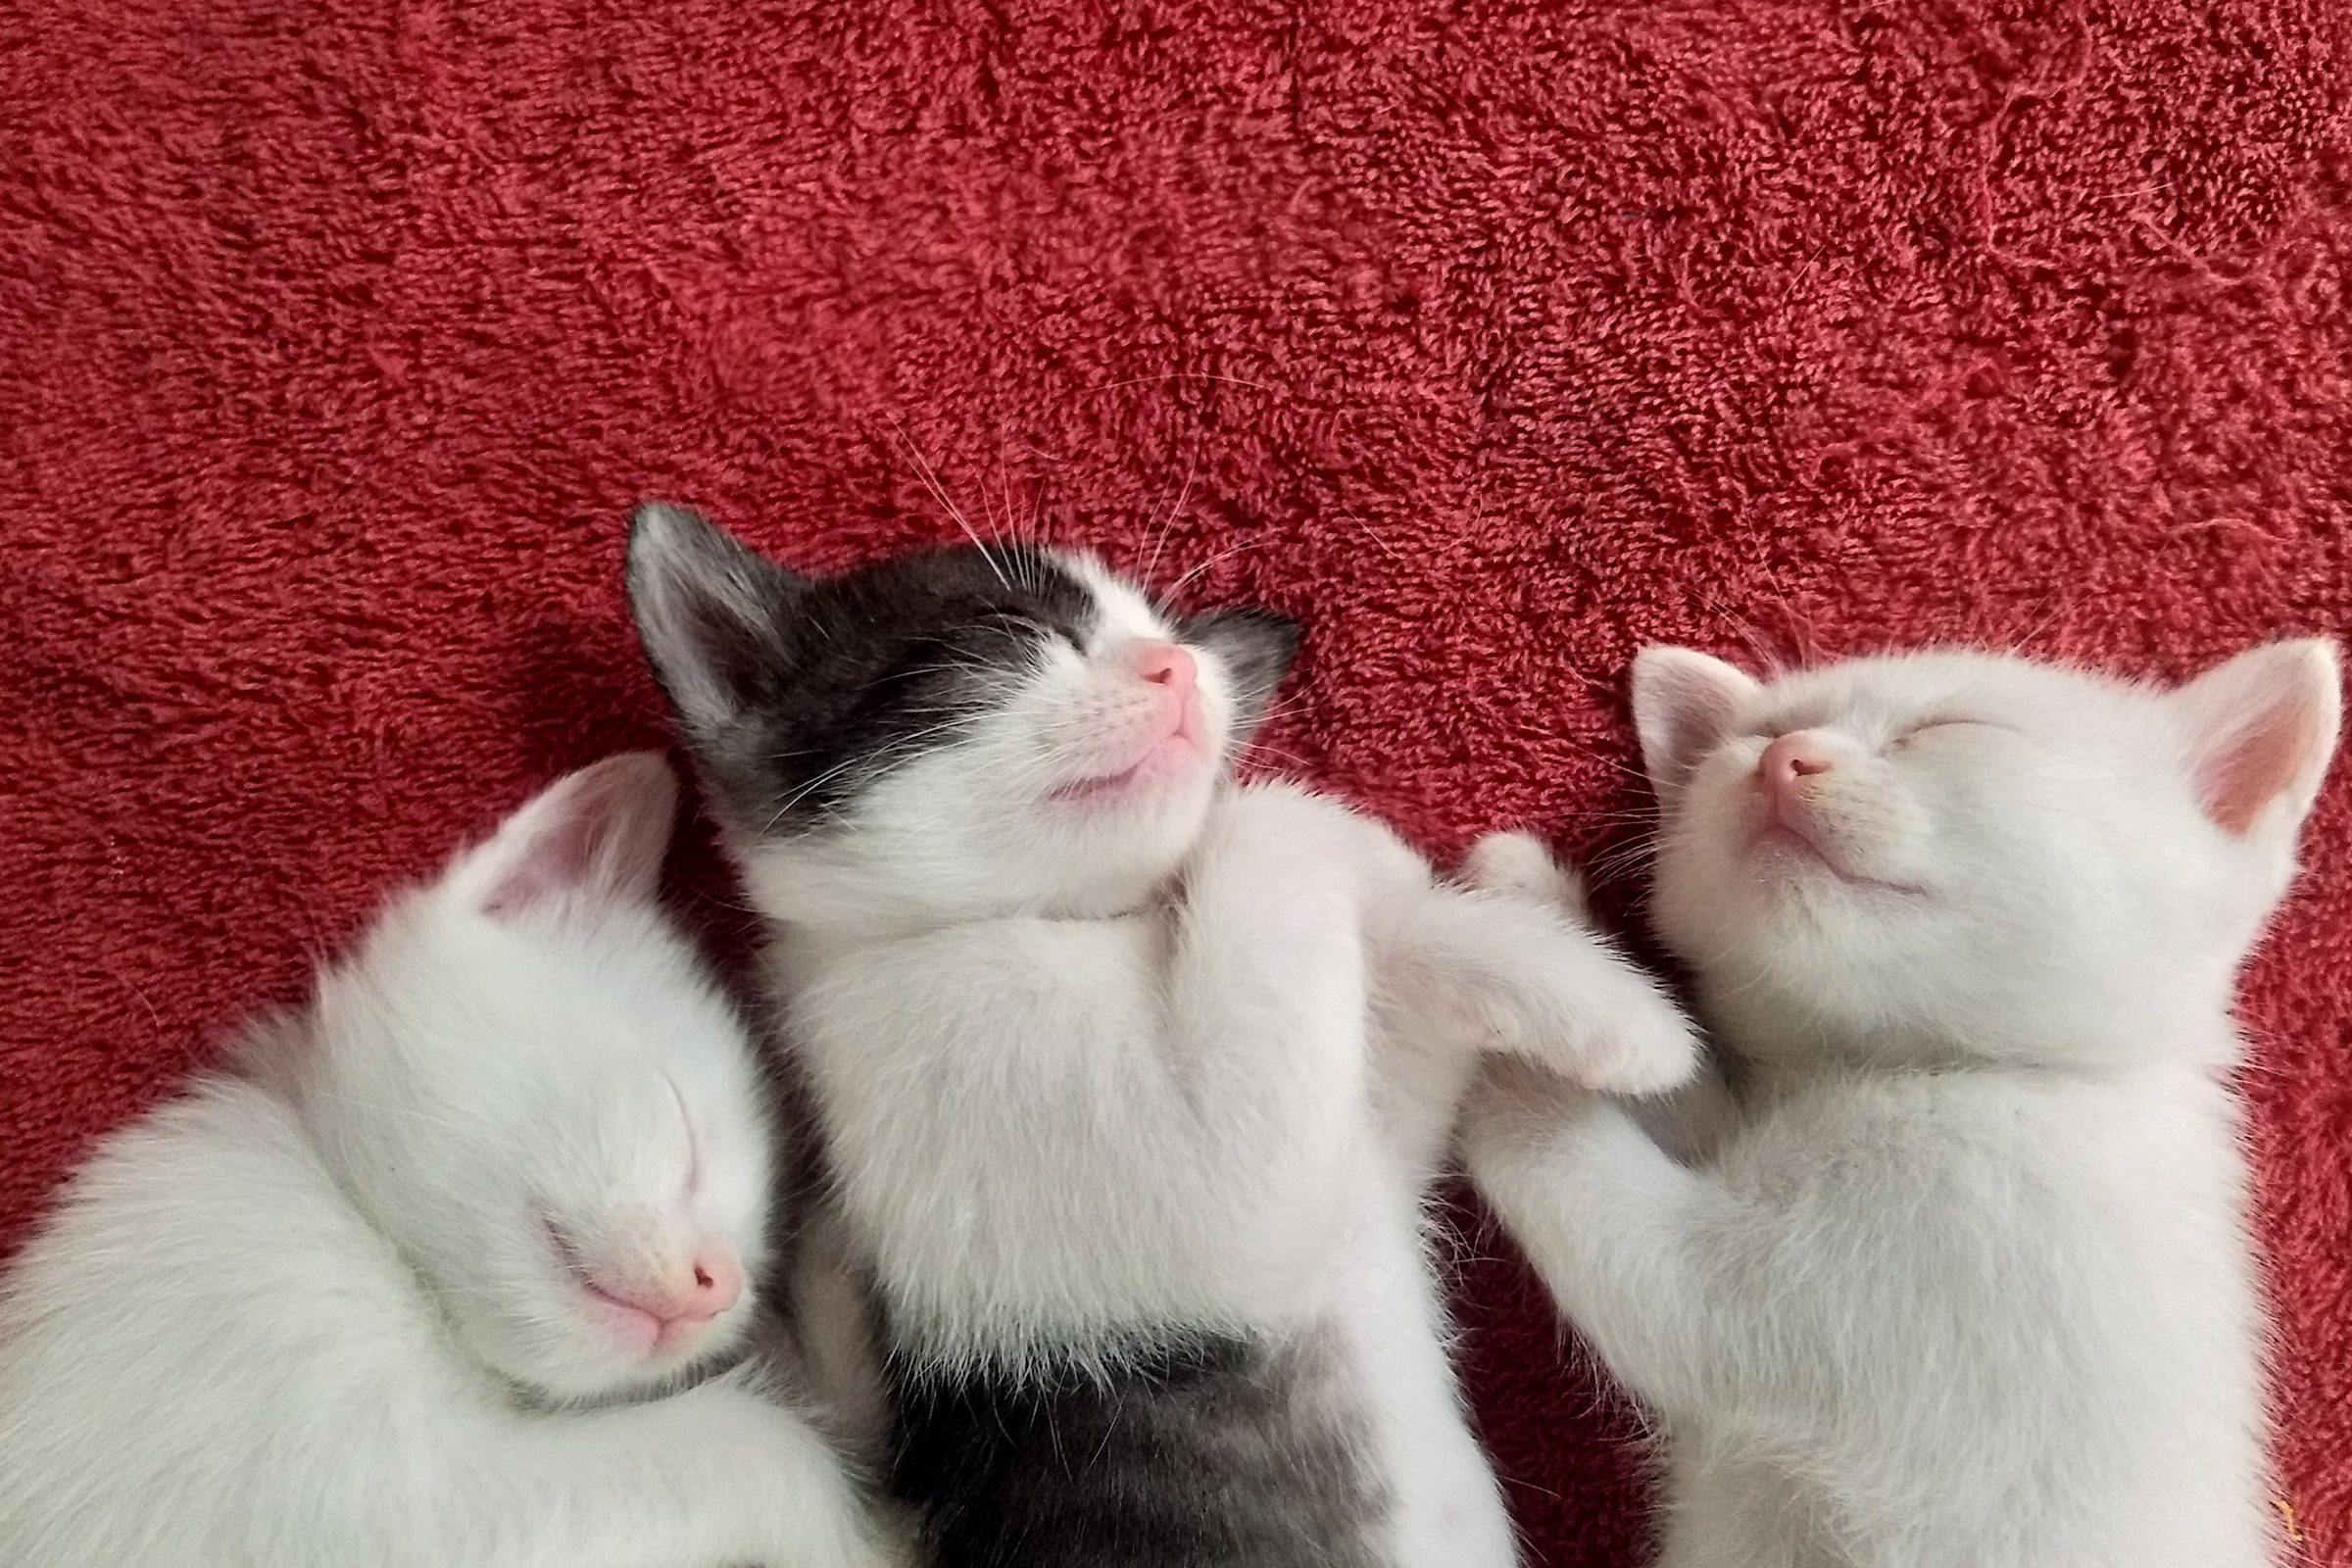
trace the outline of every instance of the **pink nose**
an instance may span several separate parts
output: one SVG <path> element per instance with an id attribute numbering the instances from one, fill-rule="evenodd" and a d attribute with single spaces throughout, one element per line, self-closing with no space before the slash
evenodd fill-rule
<path id="1" fill-rule="evenodd" d="M 741 1297 L 744 1283 L 741 1267 L 730 1251 L 712 1247 L 702 1251 L 682 1268 L 662 1279 L 639 1279 L 622 1284 L 600 1278 L 592 1282 L 592 1290 L 616 1303 L 647 1315 L 666 1330 L 703 1324 L 733 1306 Z"/>
<path id="2" fill-rule="evenodd" d="M 1150 640 L 1138 644 L 1132 657 L 1132 669 L 1144 681 L 1168 687 L 1179 696 L 1188 695 L 1196 683 L 1197 667 L 1193 655 L 1183 647 L 1167 641 Z"/>
<path id="3" fill-rule="evenodd" d="M 1766 749 L 1759 763 L 1758 776 L 1776 792 L 1792 788 L 1800 779 L 1832 772 L 1835 764 L 1823 739 L 1815 732 L 1802 731 L 1779 736 Z"/>

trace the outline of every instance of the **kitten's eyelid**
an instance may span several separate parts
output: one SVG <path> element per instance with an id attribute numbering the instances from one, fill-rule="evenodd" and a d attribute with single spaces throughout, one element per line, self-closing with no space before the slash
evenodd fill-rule
<path id="1" fill-rule="evenodd" d="M 1969 729 L 2014 730 L 2012 726 L 1994 721 L 1962 714 L 1936 714 L 1904 723 L 1893 731 L 1886 743 L 1889 750 L 1906 748 L 1921 737 L 1934 733 Z"/>
<path id="2" fill-rule="evenodd" d="M 685 1135 L 687 1154 L 685 1189 L 689 1197 L 699 1193 L 702 1183 L 703 1165 L 701 1140 L 692 1114 L 674 1077 L 664 1070 L 662 1075 L 673 1098 Z"/>
<path id="3" fill-rule="evenodd" d="M 1084 653 L 1086 648 L 1074 631 L 1049 622 L 1030 612 L 1014 610 L 996 610 L 984 612 L 981 618 L 986 623 L 1019 634 L 1033 634 L 1043 639 L 1060 641 Z"/>
<path id="4" fill-rule="evenodd" d="M 1035 615 L 1018 610 L 999 609 L 983 612 L 980 618 L 987 623 L 1021 630 L 1047 631 L 1052 629 Z"/>

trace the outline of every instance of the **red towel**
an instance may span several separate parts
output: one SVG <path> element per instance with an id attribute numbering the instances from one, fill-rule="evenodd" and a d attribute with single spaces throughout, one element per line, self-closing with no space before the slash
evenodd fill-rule
<path id="1" fill-rule="evenodd" d="M 696 502 L 796 564 L 824 568 L 970 526 L 1082 543 L 1204 604 L 1263 599 L 1305 617 L 1308 651 L 1266 756 L 1390 815 L 1435 851 L 1531 819 L 1587 853 L 1639 837 L 1623 673 L 1645 639 L 1789 656 L 1939 638 L 1989 641 L 2174 674 L 2275 632 L 2342 629 L 2352 609 L 2352 38 L 2337 1 L 1859 4 L 1859 0 L 1541 4 L 1489 0 L 831 0 L 824 4 L 31 0 L 0 57 L 0 1249 L 14 1244 L 88 1141 L 171 1090 L 248 1007 L 288 996 L 375 901 L 559 769 L 664 735 L 617 589 L 623 511 L 644 492 Z M 2277 1283 L 2281 1478 L 2316 1563 L 2352 1562 L 2352 797 L 2341 768 L 2309 835 L 2311 868 L 2248 982 L 2265 1239 Z M 1477 1402 L 1542 1563 L 1622 1567 L 1644 1554 L 1634 1425 L 1595 1378 L 1563 1368 L 1562 1337 L 1517 1264 L 1493 1259 L 1463 1275 Z M 1602 887 L 1628 919 L 1642 877 L 1630 859 Z"/>

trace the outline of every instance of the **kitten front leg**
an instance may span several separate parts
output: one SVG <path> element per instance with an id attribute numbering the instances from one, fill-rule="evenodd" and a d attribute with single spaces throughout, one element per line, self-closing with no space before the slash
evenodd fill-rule
<path id="1" fill-rule="evenodd" d="M 459 1463 L 453 1494 L 474 1498 L 473 1508 L 452 1511 L 444 1525 L 456 1535 L 438 1560 L 504 1568 L 906 1568 L 912 1553 L 866 1504 L 847 1468 L 808 1424 L 732 1376 L 643 1404 L 517 1421 L 503 1427 Z"/>
<path id="2" fill-rule="evenodd" d="M 1588 1087 L 1630 1095 L 1657 1094 L 1689 1081 L 1702 1057 L 1696 1032 L 1656 981 L 1615 952 L 1585 920 L 1582 887 L 1532 836 L 1492 834 L 1473 849 L 1464 868 L 1472 889 L 1434 888 L 1411 905 L 1383 951 L 1391 992 L 1418 996 L 1432 1027 L 1462 1032 L 1470 1043 L 1536 1060 Z"/>
<path id="3" fill-rule="evenodd" d="M 1522 1061 L 1491 1062 L 1465 1107 L 1464 1157 L 1477 1188 L 1542 1276 L 1562 1312 L 1586 1334 L 1613 1373 L 1643 1400 L 1669 1415 L 1715 1408 L 1791 1368 L 1788 1337 L 1802 1330 L 1744 1309 L 1752 1291 L 1740 1259 L 1770 1255 L 1777 1216 L 1737 1199 L 1709 1175 L 1679 1164 L 1618 1106 Z"/>
<path id="4" fill-rule="evenodd" d="M 1640 1125 L 1681 1162 L 1690 1164 L 1708 1156 L 1737 1121 L 1740 1108 L 1722 1060 L 1703 1053 L 1694 1074 L 1669 1093 L 1644 1097 L 1627 1108 Z M 1472 886 L 1498 893 L 1510 893 L 1556 906 L 1579 927 L 1592 928 L 1589 904 L 1582 879 L 1529 833 L 1513 831 L 1489 834 L 1472 847 L 1461 873 Z"/>

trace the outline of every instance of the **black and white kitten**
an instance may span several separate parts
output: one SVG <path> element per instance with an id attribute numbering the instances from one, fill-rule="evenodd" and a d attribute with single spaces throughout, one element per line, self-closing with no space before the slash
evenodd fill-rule
<path id="1" fill-rule="evenodd" d="M 1544 899 L 1445 887 L 1387 830 L 1295 787 L 1232 784 L 1227 763 L 1291 661 L 1296 632 L 1278 616 L 1239 610 L 1181 619 L 1087 559 L 1017 544 L 921 552 L 822 580 L 787 572 L 690 513 L 647 506 L 630 544 L 632 609 L 753 900 L 773 926 L 770 975 L 822 1122 L 847 1233 L 873 1288 L 895 1422 L 894 1481 L 927 1517 L 944 1568 L 1507 1568 L 1516 1554 L 1497 1485 L 1461 1410 L 1423 1234 L 1423 1196 L 1478 1045 L 1537 1051 L 1585 1082 L 1637 1093 L 1677 1083 L 1696 1061 L 1688 1026 L 1651 985 Z M 1529 846 L 1505 839 L 1478 866 L 1506 884 Z"/>

